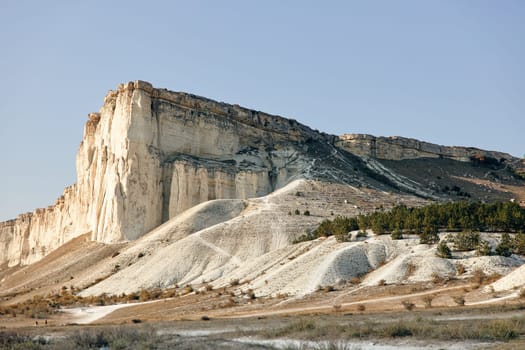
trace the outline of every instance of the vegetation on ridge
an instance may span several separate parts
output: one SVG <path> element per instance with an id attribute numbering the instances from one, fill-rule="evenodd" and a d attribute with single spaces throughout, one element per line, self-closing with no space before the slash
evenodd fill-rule
<path id="1" fill-rule="evenodd" d="M 363 232 L 370 229 L 376 234 L 391 234 L 394 239 L 401 239 L 403 233 L 419 234 L 421 243 L 433 244 L 439 242 L 438 230 L 461 231 L 453 241 L 456 250 L 467 250 L 478 249 L 481 256 L 491 254 L 485 241 L 481 240 L 478 231 L 485 232 L 514 232 L 518 233 L 513 239 L 507 234 L 502 234 L 502 241 L 496 249 L 496 253 L 508 257 L 511 253 L 525 254 L 525 209 L 513 202 L 501 202 L 489 204 L 474 202 L 460 201 L 462 202 L 437 203 L 422 207 L 409 208 L 404 205 L 398 205 L 389 211 L 381 210 L 368 214 L 350 218 L 339 216 L 332 220 L 324 220 L 317 229 L 300 237 L 297 241 L 311 240 L 320 237 L 336 236 L 338 241 L 349 241 L 349 231 L 359 230 Z M 444 250 L 443 256 L 448 256 Z"/>

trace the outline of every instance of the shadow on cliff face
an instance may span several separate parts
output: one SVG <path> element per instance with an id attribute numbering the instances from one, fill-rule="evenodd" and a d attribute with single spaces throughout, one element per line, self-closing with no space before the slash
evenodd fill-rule
<path id="1" fill-rule="evenodd" d="M 362 158 L 330 144 L 317 141 L 310 141 L 305 144 L 307 156 L 313 159 L 312 166 L 309 173 L 304 175 L 310 178 L 317 180 L 350 185 L 360 188 L 362 187 L 389 192 L 415 195 L 423 198 L 432 199 L 440 199 L 445 196 L 437 195 L 431 191 L 423 184 L 390 168 L 384 167 L 374 159 L 366 158 Z"/>
<path id="2" fill-rule="evenodd" d="M 448 159 L 426 158 L 395 161 L 389 160 L 379 160 L 382 164 L 396 172 L 419 183 L 437 195 L 453 200 L 470 200 L 491 202 L 505 200 L 525 200 L 524 180 L 519 178 L 512 170 L 503 165 L 486 165 L 473 162 L 462 162 Z"/>
<path id="3" fill-rule="evenodd" d="M 464 162 L 439 158 L 423 158 L 404 160 L 382 160 L 357 156 L 325 142 L 310 140 L 304 144 L 305 154 L 312 159 L 312 165 L 305 177 L 323 181 L 350 185 L 358 187 L 365 187 L 388 192 L 411 194 L 427 199 L 440 200 L 472 200 L 489 202 L 507 200 L 525 201 L 525 180 L 518 175 L 503 163 L 481 163 L 475 159 L 468 162 Z"/>

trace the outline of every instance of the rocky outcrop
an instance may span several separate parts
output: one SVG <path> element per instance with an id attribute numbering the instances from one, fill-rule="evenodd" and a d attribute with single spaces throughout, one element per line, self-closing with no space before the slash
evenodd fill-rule
<path id="1" fill-rule="evenodd" d="M 89 114 L 77 157 L 77 183 L 66 190 L 53 206 L 22 215 L 16 219 L 0 224 L 0 263 L 11 265 L 32 263 L 72 238 L 90 232 L 93 240 L 104 242 L 134 240 L 184 210 L 204 201 L 222 198 L 246 198 L 264 195 L 286 184 L 290 178 L 302 172 L 306 162 L 301 160 L 301 143 L 313 140 L 330 141 L 333 137 L 318 133 L 294 121 L 188 94 L 153 88 L 149 83 L 137 81 L 119 86 L 118 91 L 109 91 L 99 112 Z"/>
<path id="2" fill-rule="evenodd" d="M 338 137 L 317 132 L 295 121 L 185 93 L 153 88 L 151 84 L 139 81 L 119 85 L 118 90 L 108 92 L 99 112 L 89 113 L 76 161 L 77 183 L 65 189 L 64 194 L 50 207 L 21 215 L 16 219 L 0 224 L 0 264 L 15 265 L 35 262 L 67 241 L 87 233 L 92 240 L 109 243 L 136 239 L 185 210 L 207 200 L 259 197 L 281 188 L 292 180 L 300 178 L 321 179 L 348 184 L 358 188 L 364 186 L 387 191 L 400 190 L 432 198 L 418 183 L 399 184 L 406 180 L 352 154 L 387 159 L 404 159 L 418 157 L 446 157 L 463 160 L 482 151 L 470 148 L 445 147 L 403 138 L 378 138 L 367 135 L 345 135 Z M 485 154 L 498 159 L 511 157 L 503 153 L 485 152 Z"/>
<path id="3" fill-rule="evenodd" d="M 493 151 L 488 151 L 470 147 L 443 146 L 421 141 L 414 139 L 395 136 L 389 137 L 380 137 L 364 134 L 346 134 L 339 137 L 336 143 L 339 147 L 357 155 L 388 160 L 399 160 L 421 158 L 446 158 L 466 162 L 470 161 L 471 157 L 490 157 L 498 160 L 515 161 L 516 159 L 510 155 L 505 153 Z"/>

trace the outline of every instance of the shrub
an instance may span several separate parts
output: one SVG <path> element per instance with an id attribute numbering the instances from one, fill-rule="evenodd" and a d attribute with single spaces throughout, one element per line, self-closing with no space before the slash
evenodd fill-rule
<path id="1" fill-rule="evenodd" d="M 240 280 L 238 279 L 234 279 L 230 281 L 230 286 L 238 286 L 240 284 Z"/>
<path id="2" fill-rule="evenodd" d="M 432 278 L 432 282 L 435 284 L 444 284 L 447 280 L 448 279 L 436 272 L 433 272 L 431 276 Z"/>
<path id="3" fill-rule="evenodd" d="M 492 320 L 482 324 L 478 333 L 482 336 L 480 338 L 488 340 L 500 340 L 507 341 L 513 339 L 518 338 L 520 333 L 524 334 L 523 333 L 523 321 L 518 319 L 508 319 L 504 320 Z"/>
<path id="4" fill-rule="evenodd" d="M 463 231 L 459 233 L 454 237 L 454 249 L 458 251 L 468 251 L 472 250 L 477 249 L 480 242 L 480 236 L 479 232 L 469 231 Z"/>
<path id="5" fill-rule="evenodd" d="M 513 240 L 512 241 L 512 249 L 514 254 L 523 255 L 525 255 L 525 233 L 521 232 L 517 234 L 516 234 Z"/>
<path id="6" fill-rule="evenodd" d="M 477 255 L 480 256 L 488 256 L 492 254 L 492 252 L 490 244 L 485 240 L 481 240 L 477 248 Z"/>
<path id="7" fill-rule="evenodd" d="M 150 292 L 148 290 L 142 289 L 140 293 L 139 298 L 142 301 L 147 301 L 151 299 Z"/>
<path id="8" fill-rule="evenodd" d="M 350 279 L 350 283 L 354 285 L 360 284 L 361 282 L 361 278 L 359 276 L 355 276 Z"/>
<path id="9" fill-rule="evenodd" d="M 407 300 L 404 300 L 401 302 L 405 309 L 409 311 L 411 311 L 415 308 L 415 304 Z"/>
<path id="10" fill-rule="evenodd" d="M 248 291 L 246 293 L 249 299 L 254 300 L 256 299 L 256 296 L 253 290 L 254 289 L 248 289 Z"/>
<path id="11" fill-rule="evenodd" d="M 194 288 L 190 285 L 188 285 L 184 287 L 181 293 L 184 295 L 194 292 Z"/>
<path id="12" fill-rule="evenodd" d="M 389 336 L 394 337 L 401 337 L 412 336 L 413 334 L 410 328 L 407 327 L 407 326 L 400 322 L 397 323 L 388 327 L 387 332 Z"/>
<path id="13" fill-rule="evenodd" d="M 445 241 L 441 241 L 438 245 L 437 247 L 436 254 L 439 257 L 449 259 L 452 257 L 451 251 L 446 242 Z"/>
<path id="14" fill-rule="evenodd" d="M 512 255 L 512 244 L 509 233 L 504 233 L 501 235 L 501 239 L 495 250 L 496 254 L 502 256 L 508 257 Z"/>
<path id="15" fill-rule="evenodd" d="M 408 263 L 407 266 L 405 273 L 405 279 L 406 279 L 412 276 L 416 270 L 417 268 L 417 266 L 416 265 L 412 263 Z"/>
<path id="16" fill-rule="evenodd" d="M 317 238 L 313 231 L 307 230 L 305 230 L 305 233 L 297 238 L 293 241 L 293 244 L 297 244 L 297 243 L 309 241 L 313 240 Z"/>
<path id="17" fill-rule="evenodd" d="M 300 215 L 300 213 L 299 209 L 295 209 L 294 214 L 296 215 Z"/>
<path id="18" fill-rule="evenodd" d="M 465 266 L 459 263 L 457 263 L 456 266 L 456 270 L 458 275 L 461 275 L 465 273 L 466 271 Z"/>
<path id="19" fill-rule="evenodd" d="M 391 238 L 395 240 L 399 240 L 403 239 L 403 235 L 401 231 L 402 230 L 397 229 L 393 231 L 392 230 L 391 237 Z"/>
<path id="20" fill-rule="evenodd" d="M 305 210 L 303 214 L 305 215 L 303 216 L 310 216 L 310 211 L 309 210 Z"/>
<path id="21" fill-rule="evenodd" d="M 358 304 L 357 306 L 357 310 L 361 312 L 365 311 L 366 310 L 366 306 L 363 304 Z"/>
<path id="22" fill-rule="evenodd" d="M 340 216 L 338 216 L 332 220 L 324 220 L 314 232 L 315 236 L 319 237 L 324 236 L 326 237 L 334 235 L 345 235 L 349 232 L 358 229 L 357 219 Z"/>
<path id="23" fill-rule="evenodd" d="M 438 233 L 437 228 L 430 226 L 426 226 L 423 230 L 419 237 L 420 237 L 420 244 L 434 244 L 439 242 L 439 237 Z"/>
<path id="24" fill-rule="evenodd" d="M 482 285 L 486 279 L 487 277 L 483 270 L 479 269 L 477 269 L 473 271 L 470 281 L 476 285 Z"/>
<path id="25" fill-rule="evenodd" d="M 435 296 L 433 295 L 426 295 L 422 297 L 422 300 L 425 306 L 425 308 L 431 308 L 432 306 L 432 302 Z"/>
<path id="26" fill-rule="evenodd" d="M 453 296 L 452 298 L 455 303 L 460 306 L 464 306 L 465 304 L 465 299 L 463 295 L 459 295 L 461 296 Z"/>

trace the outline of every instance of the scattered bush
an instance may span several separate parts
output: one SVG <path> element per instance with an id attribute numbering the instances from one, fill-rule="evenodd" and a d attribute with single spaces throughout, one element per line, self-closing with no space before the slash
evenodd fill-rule
<path id="1" fill-rule="evenodd" d="M 334 311 L 337 312 L 341 311 L 342 305 L 340 304 L 334 304 L 333 307 Z"/>
<path id="2" fill-rule="evenodd" d="M 193 286 L 189 285 L 188 285 L 186 286 L 185 286 L 181 292 L 182 295 L 184 295 L 194 292 L 194 290 Z"/>
<path id="3" fill-rule="evenodd" d="M 430 294 L 431 295 L 424 295 L 422 298 L 422 300 L 425 306 L 425 308 L 431 308 L 432 306 L 432 302 L 435 296 Z"/>
<path id="4" fill-rule="evenodd" d="M 413 332 L 405 325 L 401 322 L 397 322 L 397 323 L 388 327 L 386 331 L 390 337 L 401 337 L 412 336 Z"/>
<path id="5" fill-rule="evenodd" d="M 412 263 L 408 263 L 406 269 L 404 278 L 407 279 L 413 275 L 417 269 L 417 267 L 416 265 Z"/>
<path id="6" fill-rule="evenodd" d="M 454 245 L 454 249 L 457 251 L 468 251 L 472 250 L 477 249 L 480 242 L 480 236 L 479 232 L 475 232 L 471 230 L 463 231 L 456 234 L 453 241 Z"/>
<path id="7" fill-rule="evenodd" d="M 460 306 L 464 306 L 465 304 L 465 299 L 463 295 L 459 295 L 461 296 L 453 296 L 452 298 L 455 303 Z"/>
<path id="8" fill-rule="evenodd" d="M 492 250 L 490 245 L 488 241 L 485 240 L 481 240 L 478 245 L 477 250 L 477 255 L 480 256 L 488 256 L 492 254 Z"/>
<path id="9" fill-rule="evenodd" d="M 516 234 L 513 240 L 512 241 L 512 250 L 514 254 L 523 255 L 525 255 L 525 233 L 521 232 L 517 234 Z"/>
<path id="10" fill-rule="evenodd" d="M 230 281 L 230 286 L 238 286 L 240 284 L 240 280 L 238 279 L 234 279 Z"/>
<path id="11" fill-rule="evenodd" d="M 420 239 L 420 244 L 433 244 L 438 243 L 440 239 L 439 237 L 437 228 L 432 226 L 427 226 L 423 228 L 423 232 L 419 235 Z"/>
<path id="12" fill-rule="evenodd" d="M 504 233 L 501 235 L 501 239 L 495 250 L 496 254 L 502 256 L 508 257 L 512 255 L 512 242 L 509 234 L 508 233 Z"/>
<path id="13" fill-rule="evenodd" d="M 309 210 L 305 210 L 303 214 L 305 216 L 310 216 L 310 211 Z"/>
<path id="14" fill-rule="evenodd" d="M 401 302 L 405 309 L 409 311 L 411 311 L 415 308 L 415 304 L 407 300 L 404 300 Z"/>
<path id="15" fill-rule="evenodd" d="M 69 335 L 59 342 L 64 348 L 75 349 L 102 349 L 106 348 L 113 349 L 145 349 L 154 348 L 158 341 L 158 336 L 151 330 L 139 330 L 134 327 L 110 327 L 102 329 L 94 329 L 84 328 Z"/>
<path id="16" fill-rule="evenodd" d="M 438 245 L 437 247 L 436 254 L 439 257 L 449 259 L 452 257 L 451 251 L 446 242 L 445 241 L 441 241 Z"/>
<path id="17" fill-rule="evenodd" d="M 392 230 L 391 237 L 391 238 L 395 240 L 399 240 L 403 239 L 403 235 L 401 231 L 402 230 L 397 229 L 393 231 Z"/>
<path id="18" fill-rule="evenodd" d="M 356 277 L 352 277 L 349 282 L 354 285 L 360 284 L 361 282 L 361 278 L 358 276 L 354 276 Z"/>
<path id="19" fill-rule="evenodd" d="M 442 284 L 446 283 L 448 279 L 444 276 L 443 276 L 436 272 L 434 272 L 431 274 L 432 282 L 435 284 Z"/>
<path id="20" fill-rule="evenodd" d="M 246 291 L 246 295 L 247 295 L 249 299 L 254 300 L 256 299 L 256 296 L 253 290 L 254 289 L 248 289 L 247 293 Z"/>
<path id="21" fill-rule="evenodd" d="M 472 283 L 478 286 L 482 285 L 485 281 L 487 277 L 483 270 L 479 269 L 477 269 L 473 271 L 470 280 Z"/>
<path id="22" fill-rule="evenodd" d="M 456 271 L 458 275 L 461 275 L 465 273 L 466 271 L 466 270 L 465 266 L 459 263 L 456 263 Z"/>

